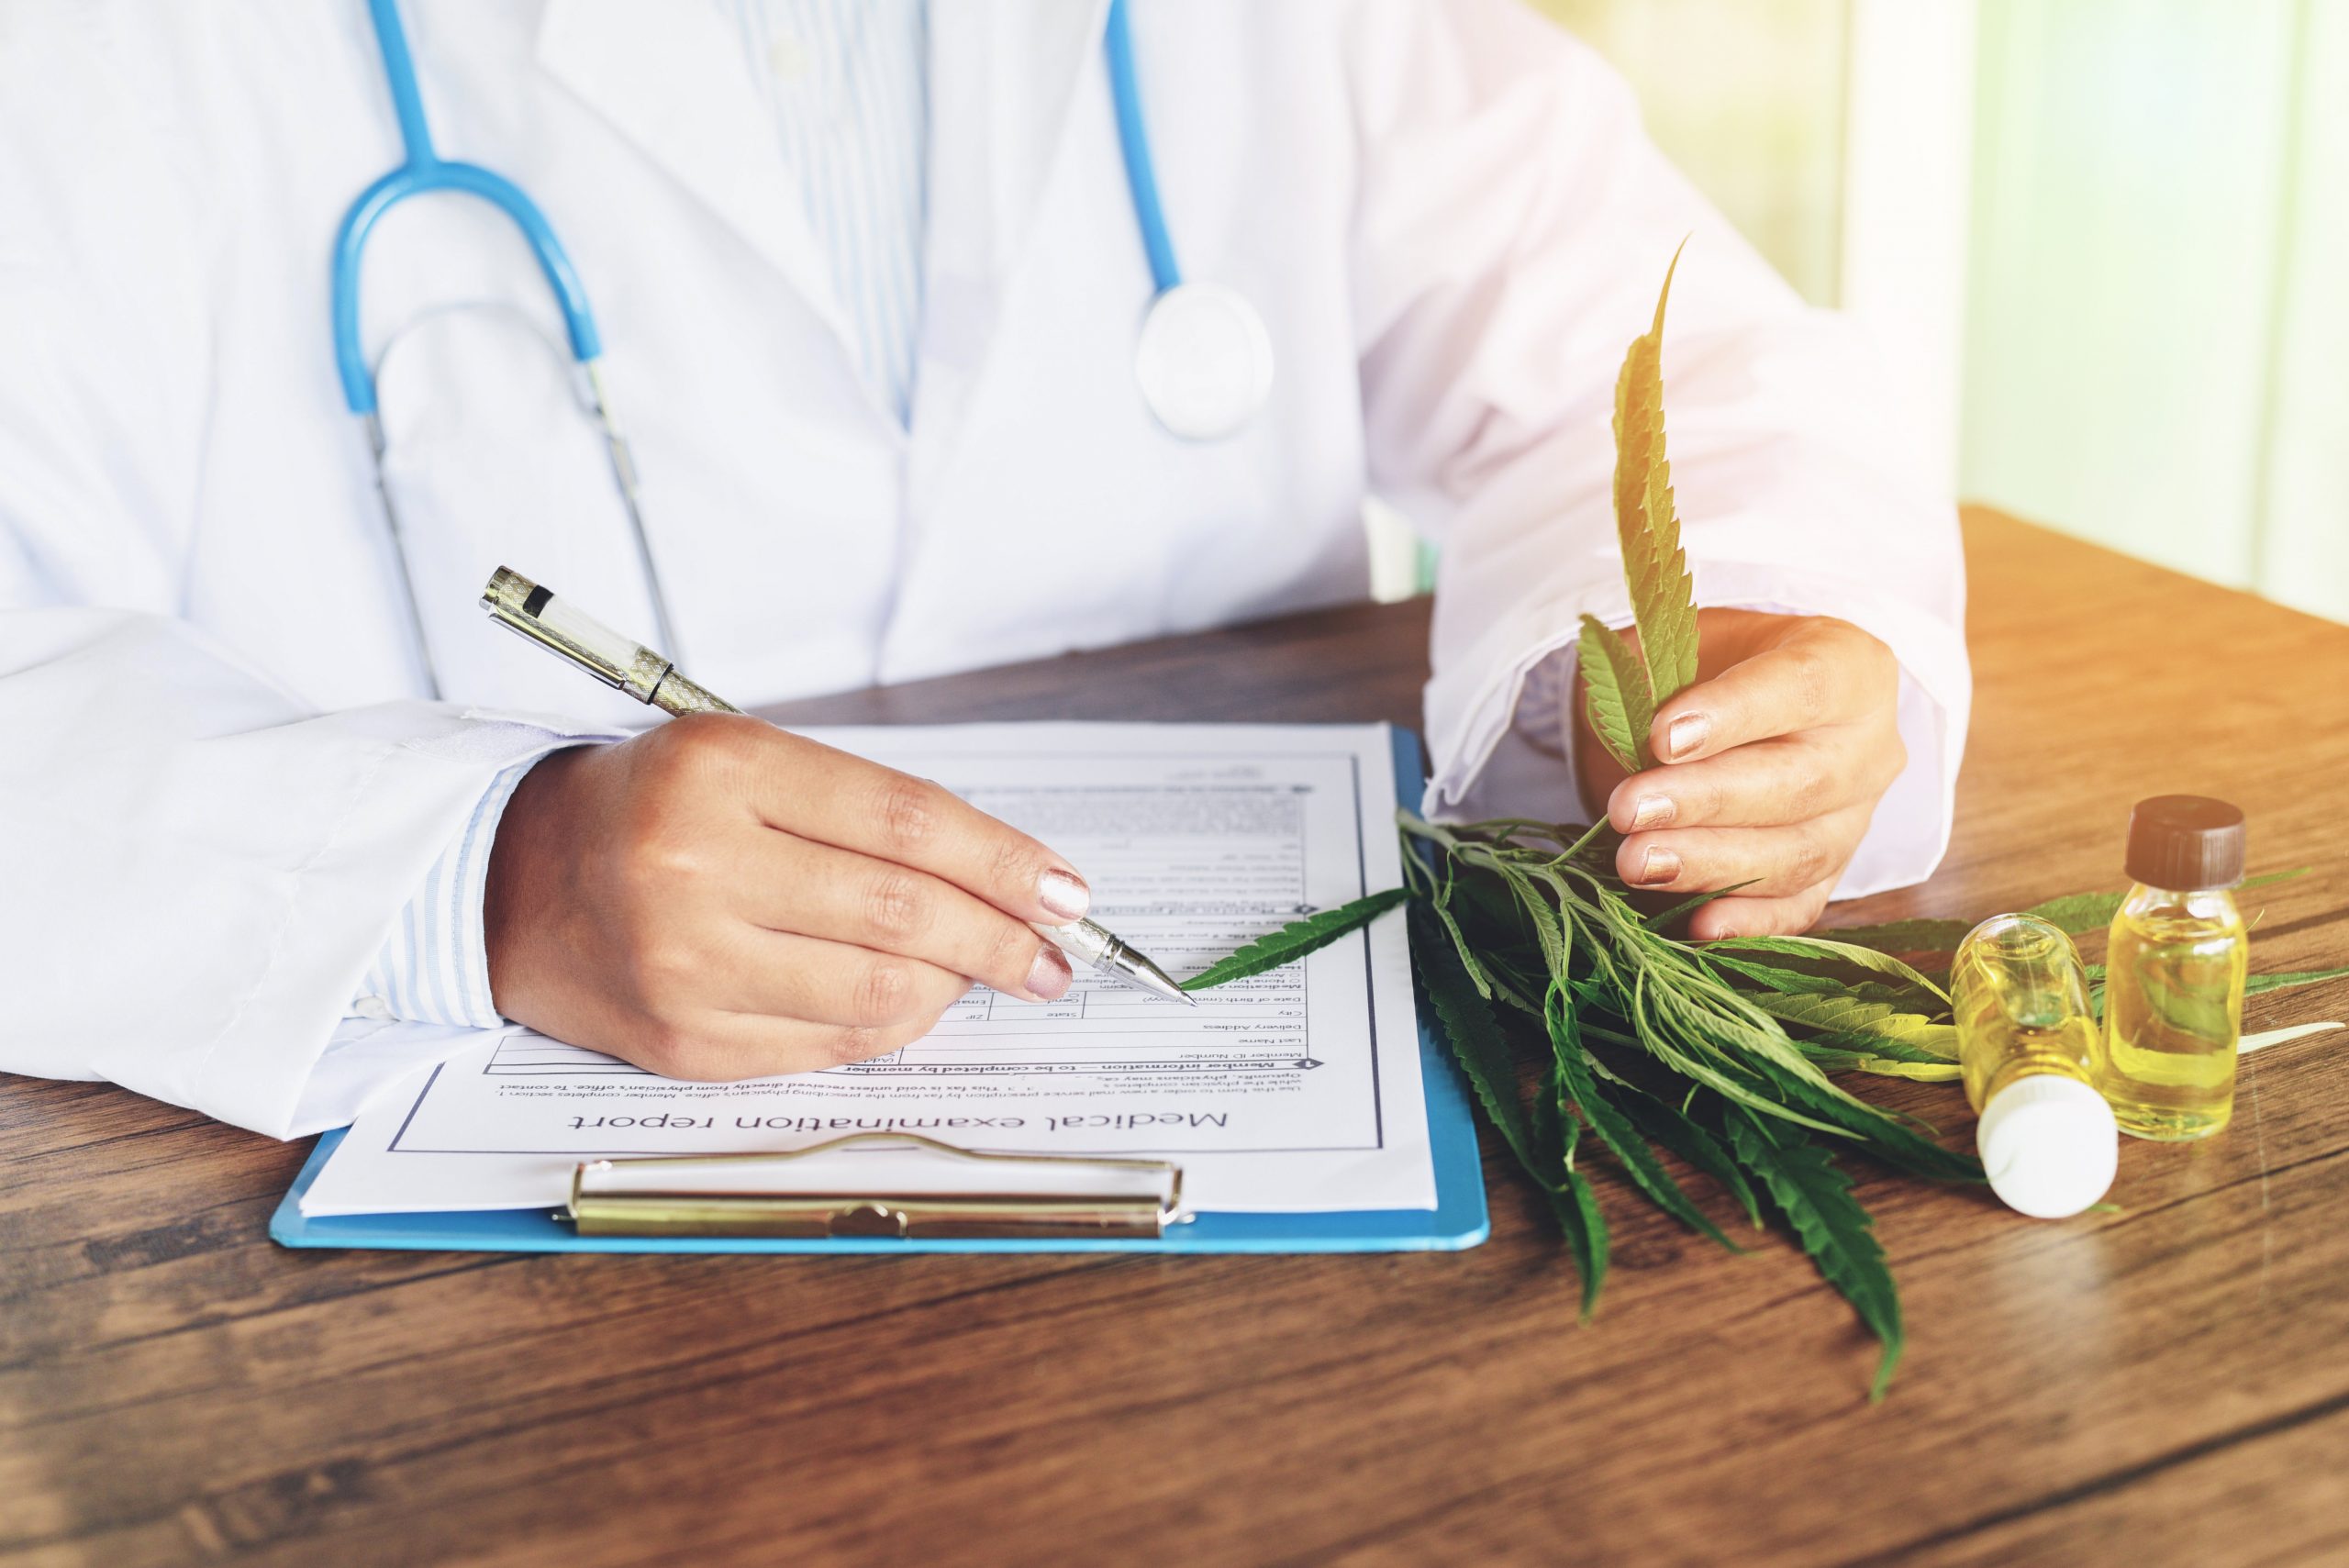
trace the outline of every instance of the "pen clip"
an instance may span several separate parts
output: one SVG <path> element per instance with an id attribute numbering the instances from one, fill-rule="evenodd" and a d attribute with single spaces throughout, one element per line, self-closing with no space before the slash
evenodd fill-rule
<path id="1" fill-rule="evenodd" d="M 492 575 L 479 602 L 496 622 L 563 657 L 607 684 L 649 705 L 673 664 L 664 655 L 615 631 L 556 596 L 551 591 L 501 565 Z"/>

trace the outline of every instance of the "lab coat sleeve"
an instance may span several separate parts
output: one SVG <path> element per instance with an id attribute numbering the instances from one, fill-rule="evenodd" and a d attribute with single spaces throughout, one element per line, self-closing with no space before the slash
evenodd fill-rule
<path id="1" fill-rule="evenodd" d="M 0 1071 L 108 1081 L 279 1137 L 317 1129 L 298 1119 L 305 1085 L 405 902 L 497 775 L 585 731 L 562 721 L 412 701 L 322 714 L 178 614 L 203 508 L 206 431 L 221 348 L 212 341 L 195 266 L 150 266 L 151 257 L 200 255 L 198 217 L 176 206 L 184 183 L 160 165 L 134 183 L 153 199 L 103 207 L 119 225 L 94 230 L 61 168 L 84 168 L 102 192 L 120 164 L 158 156 L 135 95 L 101 72 L 61 100 L 0 92 L 0 150 L 37 145 L 32 102 L 91 103 L 89 126 L 53 128 L 51 135 L 92 134 L 81 162 L 0 157 Z M 66 7 L 26 21 L 53 30 L 100 27 L 95 8 Z M 83 236 L 72 256 L 51 242 L 60 232 Z"/>
<path id="2" fill-rule="evenodd" d="M 1921 880 L 1944 851 L 1971 693 L 1963 634 L 1963 569 L 1954 514 L 1866 342 L 1847 320 L 1805 306 L 1646 139 L 1628 89 L 1594 54 L 1511 0 L 1459 0 L 1445 6 L 1366 4 L 1351 43 L 1360 149 L 1355 306 L 1372 484 L 1430 533 L 1441 549 L 1426 723 L 1434 768 L 1426 809 L 1454 817 L 1517 813 L 1563 821 L 1581 817 L 1561 716 L 1581 613 L 1620 626 L 1631 620 L 1611 517 L 1612 399 L 1623 350 L 1648 328 L 1668 261 L 1687 238 L 1670 303 L 1663 358 L 1668 439 L 1684 537 L 1698 604 L 1842 617 L 1889 644 L 1903 669 L 1898 719 L 1909 756 L 1837 891 L 1843 897 Z M 1531 709 L 1518 712 L 1527 679 L 1548 659 Z"/>
<path id="3" fill-rule="evenodd" d="M 500 773 L 573 738 L 559 722 L 411 701 L 317 715 L 184 624 L 150 614 L 53 606 L 0 612 L 0 817 L 17 826 L 0 840 L 0 943 L 12 982 L 0 1037 L 0 1069 L 47 1076 L 103 1079 L 278 1137 L 315 1130 L 295 1121 L 306 1081 L 408 896 Z"/>

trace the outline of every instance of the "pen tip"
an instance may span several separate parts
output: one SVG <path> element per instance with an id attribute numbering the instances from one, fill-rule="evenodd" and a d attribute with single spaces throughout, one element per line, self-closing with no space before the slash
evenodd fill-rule
<path id="1" fill-rule="evenodd" d="M 1179 1002 L 1187 1006 L 1198 1006 L 1197 998 L 1185 990 L 1155 962 L 1137 955 L 1135 965 L 1137 976 L 1146 988 L 1166 999 Z"/>

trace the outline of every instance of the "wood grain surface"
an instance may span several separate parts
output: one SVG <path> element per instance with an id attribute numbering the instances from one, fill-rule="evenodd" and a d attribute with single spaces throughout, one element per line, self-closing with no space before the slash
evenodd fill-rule
<path id="1" fill-rule="evenodd" d="M 1578 1328 L 1570 1270 L 1533 1200 L 1488 1150 L 1494 1239 L 1466 1254 L 1342 1258 L 544 1258 L 279 1251 L 263 1226 L 305 1152 L 108 1087 L 0 1078 L 0 1562 L 30 1564 L 850 1562 L 2319 1563 L 2349 1557 L 2349 1035 L 2333 1033 L 2246 1058 L 2235 1128 L 2207 1147 L 2124 1146 L 2114 1213 L 2034 1224 L 1967 1193 L 1867 1172 L 1862 1185 L 1904 1287 L 1911 1348 L 1889 1403 L 1865 1404 L 1873 1344 L 1782 1240 L 1731 1257 L 1611 1189 L 1618 1261 L 1598 1320 Z M 2116 885 L 2127 806 L 2158 790 L 2215 793 L 2250 812 L 2254 867 L 2317 866 L 2265 899 L 2254 970 L 2349 962 L 2349 631 L 1986 514 L 1968 518 L 1977 703 L 1951 856 L 1932 883 L 1833 916 L 1980 915 L 2074 889 Z M 1422 605 L 1354 609 L 794 706 L 805 721 L 1018 717 L 1415 721 L 1427 623 Z M 2254 1000 L 2250 1027 L 2349 1015 L 2349 984 Z M 1965 1133 L 1954 1088 L 1903 1084 L 1878 1092 Z"/>

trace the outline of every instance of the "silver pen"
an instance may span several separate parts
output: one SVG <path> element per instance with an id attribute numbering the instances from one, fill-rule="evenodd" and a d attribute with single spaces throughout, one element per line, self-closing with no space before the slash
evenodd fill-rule
<path id="1" fill-rule="evenodd" d="M 493 574 L 480 602 L 495 621 L 567 660 L 607 685 L 672 715 L 743 712 L 681 673 L 667 657 L 617 632 L 563 601 L 544 587 L 502 566 Z M 1181 989 L 1157 963 L 1090 918 L 1062 925 L 1029 923 L 1069 956 L 1166 1000 L 1196 1007 L 1197 999 Z"/>

